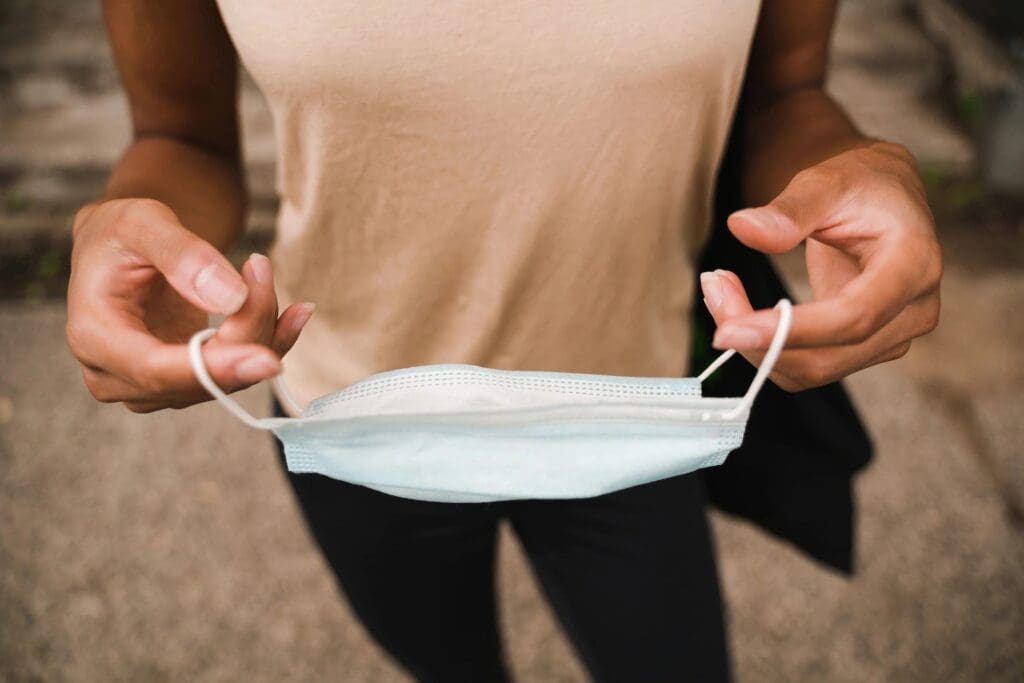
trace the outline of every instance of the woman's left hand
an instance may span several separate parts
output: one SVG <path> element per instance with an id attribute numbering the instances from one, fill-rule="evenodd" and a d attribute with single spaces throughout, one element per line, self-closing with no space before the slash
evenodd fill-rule
<path id="1" fill-rule="evenodd" d="M 829 383 L 871 365 L 899 358 L 909 350 L 912 339 L 935 329 L 939 314 L 939 285 L 942 272 L 941 254 L 930 210 L 911 155 L 902 147 L 886 143 L 878 143 L 842 153 L 799 173 L 769 205 L 737 211 L 728 218 L 728 227 L 745 245 L 766 253 L 784 253 L 806 240 L 806 263 L 814 301 L 794 306 L 792 328 L 784 351 L 770 376 L 783 390 L 796 391 Z M 718 327 L 713 344 L 718 349 L 735 348 L 756 365 L 760 362 L 779 320 L 777 310 L 754 311 L 737 276 L 721 270 L 700 275 L 704 300 Z"/>

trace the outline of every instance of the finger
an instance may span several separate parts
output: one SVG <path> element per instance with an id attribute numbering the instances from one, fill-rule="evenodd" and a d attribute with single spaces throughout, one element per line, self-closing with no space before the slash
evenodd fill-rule
<path id="1" fill-rule="evenodd" d="M 270 349 L 258 344 L 229 345 L 220 344 L 203 346 L 203 357 L 207 370 L 214 382 L 226 392 L 230 393 L 277 375 L 281 368 L 280 361 Z M 205 395 L 205 391 L 201 390 L 189 360 L 187 345 L 160 344 L 149 352 L 135 376 L 152 396 L 165 397 Z"/>
<path id="2" fill-rule="evenodd" d="M 865 336 L 893 319 L 911 302 L 922 296 L 937 293 L 938 279 L 930 272 L 934 263 L 931 257 L 933 253 L 924 239 L 913 233 L 890 231 L 882 234 L 861 274 L 849 282 L 841 291 L 843 296 L 861 309 L 860 330 L 855 329 L 851 332 Z"/>
<path id="3" fill-rule="evenodd" d="M 138 387 L 132 384 L 99 369 L 83 366 L 82 373 L 84 384 L 92 396 L 98 401 L 105 403 L 113 403 L 142 398 L 143 394 Z"/>
<path id="4" fill-rule="evenodd" d="M 773 381 L 787 391 L 798 391 L 816 387 L 838 381 L 853 373 L 878 364 L 895 360 L 906 354 L 912 342 L 906 341 L 878 352 L 873 351 L 879 344 L 844 347 L 833 347 L 815 350 L 796 350 L 783 353 L 771 375 Z"/>
<path id="5" fill-rule="evenodd" d="M 719 327 L 732 319 L 750 314 L 754 310 L 739 278 L 733 273 L 726 270 L 719 269 L 714 271 L 701 273 L 700 280 L 705 303 L 715 322 Z M 739 352 L 750 362 L 757 367 L 765 354 L 756 350 Z"/>
<path id="6" fill-rule="evenodd" d="M 154 412 L 169 407 L 166 403 L 154 401 L 127 401 L 123 403 L 130 411 L 141 414 Z"/>
<path id="7" fill-rule="evenodd" d="M 745 245 L 764 253 L 783 253 L 795 247 L 814 231 L 829 227 L 837 206 L 841 205 L 845 190 L 840 174 L 831 172 L 826 165 L 819 165 L 798 173 L 775 199 L 765 206 L 750 208 L 735 212 L 728 217 L 727 224 L 731 232 Z"/>
<path id="8" fill-rule="evenodd" d="M 130 376 L 133 358 L 145 353 L 156 340 L 146 331 L 143 322 L 129 313 L 116 308 L 106 308 L 90 305 L 83 310 L 71 310 L 66 328 L 66 336 L 74 356 L 82 365 L 94 370 L 105 372 L 123 379 Z"/>
<path id="9" fill-rule="evenodd" d="M 175 290 L 191 303 L 209 312 L 231 315 L 242 307 L 248 294 L 246 286 L 239 274 L 216 248 L 182 226 L 172 211 L 159 202 L 132 202 L 124 211 L 117 224 L 116 237 L 122 246 L 142 259 L 142 265 L 152 265 L 165 277 Z"/>
<path id="10" fill-rule="evenodd" d="M 743 286 L 738 277 L 729 271 L 719 269 L 714 271 L 701 273 L 700 281 L 705 303 L 718 328 L 726 324 L 731 320 L 749 315 L 754 311 Z"/>
<path id="11" fill-rule="evenodd" d="M 274 289 L 272 268 L 269 259 L 261 254 L 252 254 L 241 269 L 241 275 L 249 291 L 249 295 L 241 309 L 223 321 L 210 345 L 213 346 L 220 342 L 237 343 L 255 342 L 269 346 L 274 336 L 277 313 L 277 297 Z"/>
<path id="12" fill-rule="evenodd" d="M 852 345 L 864 342 L 914 303 L 910 293 L 905 290 L 906 279 L 900 274 L 886 273 L 879 269 L 855 288 L 846 288 L 838 296 L 794 306 L 791 329 L 787 339 L 787 348 L 809 348 Z M 731 319 L 721 325 L 716 332 L 713 344 L 716 349 L 735 348 L 739 350 L 763 350 L 767 348 L 778 324 L 779 312 L 773 309 L 765 309 Z M 893 271 L 900 270 L 899 264 L 886 258 Z"/>
<path id="13" fill-rule="evenodd" d="M 705 301 L 717 324 L 722 324 L 734 317 L 749 314 L 753 309 L 740 279 L 733 272 L 719 269 L 711 272 L 701 274 L 701 283 Z M 801 387 L 799 381 L 784 374 L 785 367 L 782 361 L 789 352 L 784 351 L 769 376 L 772 381 L 787 390 L 796 390 Z M 738 351 L 742 356 L 755 367 L 759 367 L 764 357 L 764 353 L 759 351 Z"/>
<path id="14" fill-rule="evenodd" d="M 705 295 L 705 302 L 715 321 L 717 328 L 714 339 L 719 340 L 720 330 L 734 320 L 748 317 L 755 312 L 739 278 L 732 272 L 720 269 L 715 271 L 701 274 L 701 285 Z M 748 350 L 749 344 L 743 344 L 742 332 L 730 336 L 726 345 L 713 342 L 713 346 L 721 350 L 735 348 L 753 362 L 758 362 L 763 355 L 756 346 Z M 749 355 L 745 352 L 754 351 Z"/>
<path id="15" fill-rule="evenodd" d="M 315 305 L 309 302 L 290 305 L 278 319 L 273 341 L 271 347 L 279 357 L 283 357 L 292 348 L 315 309 Z"/>
<path id="16" fill-rule="evenodd" d="M 908 339 L 925 333 L 934 327 L 937 301 L 923 298 L 915 303 L 871 339 L 861 344 L 813 349 L 787 350 L 781 354 L 771 375 L 773 381 L 785 389 L 793 391 L 821 385 L 837 380 L 855 371 L 901 357 L 911 347 Z M 752 308 L 741 282 L 735 274 L 723 269 L 701 274 L 701 285 L 706 304 L 717 324 L 723 324 L 734 317 L 749 314 Z M 757 367 L 763 358 L 763 353 L 746 351 L 741 354 Z"/>
<path id="17" fill-rule="evenodd" d="M 912 338 L 922 335 L 934 328 L 934 301 L 923 299 L 915 303 L 868 340 L 860 344 L 783 351 L 774 369 L 779 376 L 776 383 L 788 390 L 797 390 L 825 384 L 835 381 L 864 368 L 900 357 L 909 349 Z"/>
<path id="18" fill-rule="evenodd" d="M 899 359 L 906 355 L 909 351 L 912 345 L 912 341 L 906 341 L 887 350 L 871 359 L 865 367 L 871 366 Z"/>
<path id="19" fill-rule="evenodd" d="M 78 357 L 85 362 L 137 387 L 146 397 L 157 398 L 198 387 L 188 360 L 187 346 L 167 344 L 153 337 L 139 320 L 121 312 L 116 311 L 91 318 L 76 327 L 76 343 L 85 350 Z M 227 390 L 254 383 L 272 376 L 281 370 L 279 362 L 272 350 L 257 344 L 232 344 L 222 343 L 204 346 L 204 360 L 213 379 Z"/>

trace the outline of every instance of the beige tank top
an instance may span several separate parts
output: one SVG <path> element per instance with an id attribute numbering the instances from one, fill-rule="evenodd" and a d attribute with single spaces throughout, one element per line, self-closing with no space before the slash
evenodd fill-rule
<path id="1" fill-rule="evenodd" d="M 759 4 L 756 0 L 508 0 L 496 3 L 479 0 L 313 0 L 299 4 L 265 0 L 219 0 L 224 20 L 243 61 L 269 102 L 276 128 L 280 201 L 277 238 L 271 252 L 281 302 L 314 301 L 318 309 L 285 363 L 285 380 L 301 403 L 379 371 L 430 363 L 470 363 L 494 368 L 676 377 L 687 373 L 694 258 L 708 229 L 713 183 L 742 80 Z"/>

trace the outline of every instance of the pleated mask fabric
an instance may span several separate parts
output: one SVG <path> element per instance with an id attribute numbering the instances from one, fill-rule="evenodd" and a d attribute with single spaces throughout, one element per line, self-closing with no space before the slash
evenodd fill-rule
<path id="1" fill-rule="evenodd" d="M 774 337 L 746 394 L 735 398 L 709 398 L 701 396 L 701 383 L 736 351 L 726 350 L 700 376 L 685 378 L 647 378 L 550 372 L 502 371 L 467 365 L 428 365 L 379 373 L 312 401 L 304 410 L 295 405 L 280 378 L 276 378 L 278 394 L 300 415 L 294 418 L 255 418 L 216 385 L 205 368 L 200 347 L 217 331 L 211 328 L 196 333 L 189 342 L 190 362 L 200 384 L 235 416 L 252 427 L 271 431 L 283 442 L 288 469 L 297 473 L 315 473 L 407 498 L 441 502 L 484 502 L 520 499 L 566 499 L 591 497 L 720 464 L 742 441 L 750 407 L 782 351 L 792 320 L 792 303 L 784 299 L 777 304 L 781 316 Z"/>

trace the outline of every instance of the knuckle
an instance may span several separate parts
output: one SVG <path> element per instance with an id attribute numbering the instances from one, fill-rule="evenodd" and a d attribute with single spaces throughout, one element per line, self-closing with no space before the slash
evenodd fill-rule
<path id="1" fill-rule="evenodd" d="M 77 241 L 78 237 L 82 232 L 84 226 L 89 223 L 90 218 L 100 206 L 100 202 L 95 201 L 84 205 L 77 210 L 72 220 L 71 233 L 73 241 Z"/>
<path id="2" fill-rule="evenodd" d="M 116 382 L 111 381 L 108 377 L 87 367 L 83 367 L 82 370 L 83 381 L 87 389 L 94 399 L 102 403 L 116 403 L 126 400 L 126 396 L 124 392 L 117 387 Z"/>
<path id="3" fill-rule="evenodd" d="M 832 364 L 823 358 L 815 358 L 806 362 L 800 370 L 796 379 L 802 384 L 802 390 L 818 387 L 829 383 L 834 380 Z"/>
<path id="4" fill-rule="evenodd" d="M 83 371 L 83 381 L 87 389 L 94 399 L 102 403 L 112 403 L 118 400 L 109 389 L 106 383 L 91 374 L 87 371 Z"/>
<path id="5" fill-rule="evenodd" d="M 877 328 L 873 315 L 864 314 L 858 318 L 852 327 L 851 332 L 853 340 L 857 343 L 862 343 L 866 341 L 870 338 Z"/>
<path id="6" fill-rule="evenodd" d="M 873 149 L 904 165 L 915 166 L 916 162 L 912 153 L 906 146 L 896 143 L 888 141 L 881 141 L 872 145 Z"/>
<path id="7" fill-rule="evenodd" d="M 841 191 L 846 187 L 846 173 L 836 165 L 827 163 L 821 163 L 802 170 L 794 177 L 794 181 L 811 185 L 818 189 Z"/>
<path id="8" fill-rule="evenodd" d="M 816 386 L 810 378 L 802 376 L 802 374 L 799 374 L 791 379 L 789 387 L 785 389 L 791 393 L 795 393 L 807 390 L 815 387 Z"/>
<path id="9" fill-rule="evenodd" d="M 929 290 L 933 290 L 938 288 L 944 273 L 944 266 L 941 248 L 937 240 L 932 240 L 927 248 L 929 253 L 927 254 L 928 264 L 926 268 L 925 283 Z"/>
<path id="10" fill-rule="evenodd" d="M 129 223 L 133 223 L 145 221 L 151 218 L 155 215 L 160 214 L 167 210 L 166 205 L 159 201 L 151 198 L 132 198 L 124 200 L 120 214 L 123 219 Z"/>
<path id="11" fill-rule="evenodd" d="M 107 403 L 111 402 L 101 387 L 97 384 L 87 379 L 85 382 L 86 387 L 93 399 L 102 403 Z"/>
<path id="12" fill-rule="evenodd" d="M 820 385 L 809 379 L 799 379 L 794 385 L 794 387 L 791 391 L 791 393 L 796 393 L 809 390 L 815 388 Z"/>
<path id="13" fill-rule="evenodd" d="M 156 397 L 165 393 L 167 388 L 166 383 L 160 373 L 157 365 L 152 358 L 146 358 L 137 364 L 134 372 L 133 380 L 143 393 L 151 397 Z"/>
<path id="14" fill-rule="evenodd" d="M 877 173 L 875 181 L 871 187 L 871 198 L 878 207 L 886 207 L 886 214 L 891 219 L 883 224 L 900 235 L 908 235 L 907 226 L 919 223 L 921 216 L 920 207 L 914 202 L 908 202 L 908 195 L 902 178 L 897 174 L 885 172 Z"/>
<path id="15" fill-rule="evenodd" d="M 918 335 L 916 336 L 921 336 L 929 333 L 935 330 L 938 326 L 940 317 L 939 313 L 940 305 L 938 297 L 934 297 L 929 304 L 929 309 L 926 313 Z"/>
<path id="16" fill-rule="evenodd" d="M 168 404 L 167 408 L 171 410 L 178 411 L 188 408 L 202 401 L 201 399 L 189 398 L 181 398 L 183 399 L 178 399 Z"/>
<path id="17" fill-rule="evenodd" d="M 774 382 L 781 390 L 791 393 L 801 391 L 803 388 L 801 384 L 786 376 L 776 376 L 772 378 Z"/>
<path id="18" fill-rule="evenodd" d="M 157 377 L 150 375 L 144 375 L 136 380 L 136 382 L 143 393 L 150 397 L 157 397 L 163 394 L 165 388 L 163 382 Z"/>
<path id="19" fill-rule="evenodd" d="M 149 403 L 130 401 L 124 403 L 125 408 L 133 413 L 140 414 L 145 414 L 157 411 L 157 407 Z"/>
<path id="20" fill-rule="evenodd" d="M 70 318 L 65 325 L 65 336 L 72 353 L 77 359 L 82 360 L 82 353 L 85 343 L 85 339 L 86 333 L 81 322 L 76 318 Z"/>
<path id="21" fill-rule="evenodd" d="M 133 198 L 120 200 L 112 219 L 110 228 L 115 237 L 120 240 L 134 242 L 140 233 L 140 229 L 152 225 L 155 219 L 163 219 L 168 214 L 173 215 L 170 209 L 160 201 L 148 198 Z"/>
<path id="22" fill-rule="evenodd" d="M 864 310 L 855 310 L 846 323 L 843 328 L 842 337 L 845 342 L 851 344 L 857 344 L 862 343 L 868 339 L 875 331 L 877 327 L 874 314 Z"/>
<path id="23" fill-rule="evenodd" d="M 908 148 L 897 143 L 889 142 L 877 142 L 870 147 L 867 165 L 891 176 L 898 177 L 902 183 L 909 183 L 918 191 L 923 192 L 923 185 L 917 173 L 917 163 L 915 158 Z"/>

